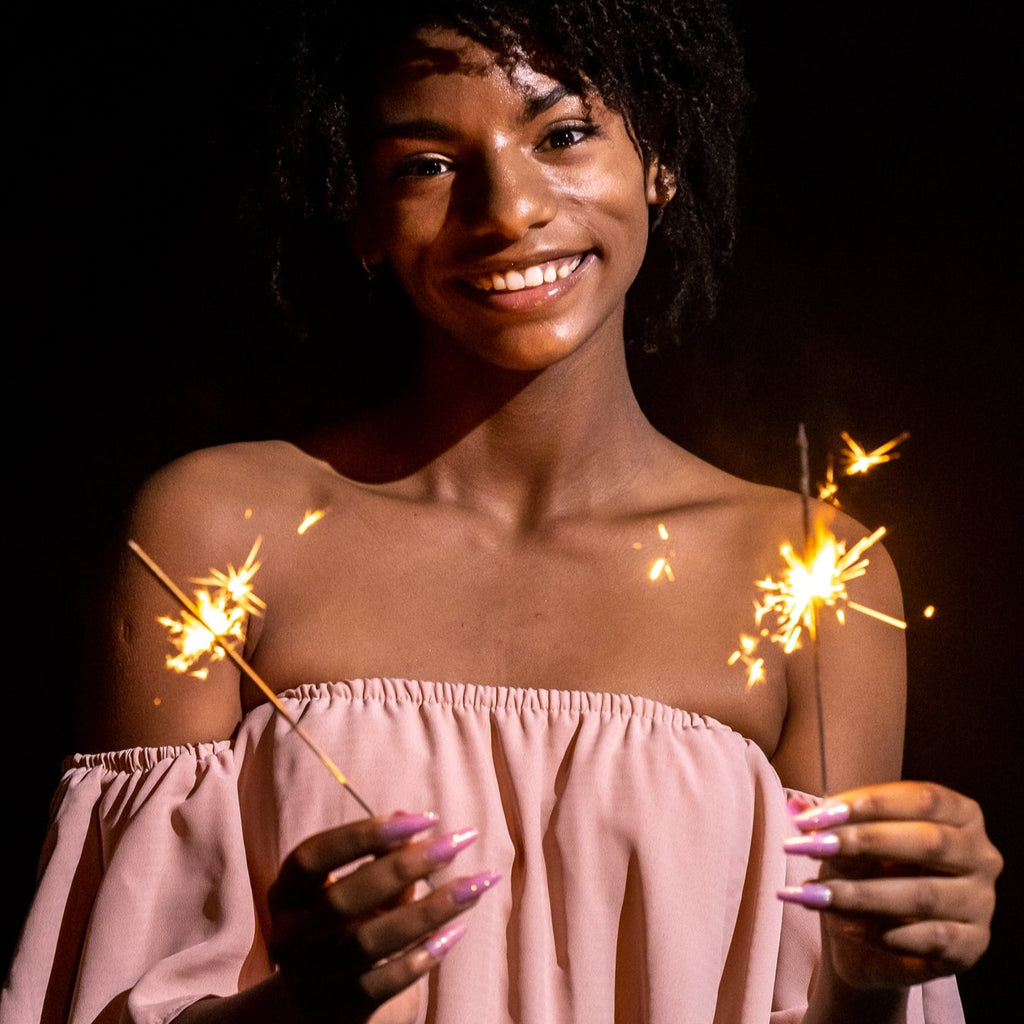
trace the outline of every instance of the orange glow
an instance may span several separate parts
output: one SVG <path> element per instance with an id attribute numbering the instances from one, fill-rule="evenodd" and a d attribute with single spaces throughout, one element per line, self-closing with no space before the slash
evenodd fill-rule
<path id="1" fill-rule="evenodd" d="M 316 510 L 314 511 L 307 511 L 302 521 L 297 529 L 297 533 L 300 535 L 306 534 L 307 530 L 322 519 L 326 514 L 326 510 Z"/>
<path id="2" fill-rule="evenodd" d="M 158 617 L 157 621 L 168 629 L 177 654 L 167 656 L 167 667 L 179 673 L 187 673 L 201 679 L 208 678 L 208 666 L 193 668 L 204 657 L 212 661 L 221 660 L 225 654 L 224 646 L 218 641 L 227 638 L 243 642 L 246 622 L 249 615 L 260 615 L 266 605 L 253 591 L 251 582 L 261 564 L 254 560 L 262 539 L 258 537 L 240 570 L 229 565 L 226 573 L 211 567 L 210 576 L 191 580 L 202 586 L 194 592 L 194 612 L 183 610 L 178 620 L 167 616 Z"/>
<path id="3" fill-rule="evenodd" d="M 764 658 L 755 656 L 759 642 L 757 638 L 746 635 L 740 635 L 740 647 L 727 659 L 730 666 L 742 661 L 747 668 L 747 687 L 750 688 L 765 681 L 766 675 L 764 668 Z"/>
<path id="4" fill-rule="evenodd" d="M 358 794 L 336 764 L 291 715 L 274 690 L 237 651 L 234 641 L 243 639 L 246 609 L 254 609 L 256 615 L 266 605 L 252 593 L 251 580 L 259 566 L 254 557 L 261 541 L 258 537 L 241 571 L 229 567 L 227 573 L 212 569 L 210 578 L 193 582 L 221 584 L 213 594 L 203 588 L 195 592 L 195 601 L 191 600 L 150 556 L 132 539 L 127 545 L 183 610 L 179 621 L 163 616 L 157 619 L 171 631 L 172 641 L 180 655 L 167 658 L 168 665 L 183 672 L 204 653 L 214 660 L 226 657 L 259 688 L 278 714 L 286 721 L 297 736 L 314 752 L 336 781 L 343 785 L 366 812 L 371 816 L 375 813 Z"/>
<path id="5" fill-rule="evenodd" d="M 837 508 L 841 507 L 839 501 L 836 497 L 838 489 L 838 484 L 835 479 L 834 468 L 831 456 L 830 455 L 828 463 L 825 483 L 818 486 L 818 495 L 820 500 L 828 502 Z"/>
<path id="6" fill-rule="evenodd" d="M 662 576 L 666 577 L 669 581 L 674 582 L 675 578 L 671 565 L 667 559 L 675 555 L 674 550 L 669 550 L 666 556 L 659 556 L 651 566 L 647 576 L 654 582 Z M 657 529 L 659 537 L 663 542 L 669 541 L 669 533 L 664 523 L 659 523 Z M 636 543 L 633 548 L 640 549 L 643 545 Z"/>
<path id="7" fill-rule="evenodd" d="M 847 432 L 842 431 L 841 436 L 848 446 L 843 453 L 845 464 L 845 475 L 865 474 L 873 467 L 893 460 L 899 457 L 899 453 L 892 450 L 911 435 L 906 431 L 870 452 L 853 440 Z"/>
<path id="8" fill-rule="evenodd" d="M 840 541 L 823 525 L 819 524 L 814 542 L 806 556 L 801 558 L 787 542 L 779 549 L 786 565 L 777 580 L 770 576 L 754 583 L 764 594 L 763 600 L 755 603 L 755 622 L 761 638 L 781 645 L 786 654 L 800 648 L 803 633 L 815 638 L 818 610 L 824 607 L 832 608 L 839 624 L 844 624 L 846 610 L 855 611 L 901 629 L 907 628 L 904 621 L 851 600 L 847 588 L 849 582 L 866 574 L 869 561 L 863 553 L 887 532 L 882 526 L 847 550 L 845 541 Z M 743 663 L 748 667 L 748 686 L 753 685 L 763 672 L 763 660 L 755 657 L 759 640 L 741 635 L 739 649 L 730 656 L 728 664 Z M 764 625 L 766 619 L 774 619 L 774 628 Z"/>

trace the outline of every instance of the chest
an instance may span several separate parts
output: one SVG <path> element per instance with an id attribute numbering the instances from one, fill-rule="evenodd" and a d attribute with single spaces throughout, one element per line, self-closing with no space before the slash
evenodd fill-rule
<path id="1" fill-rule="evenodd" d="M 254 665 L 278 690 L 312 681 L 384 676 L 508 687 L 629 693 L 717 718 L 756 740 L 769 754 L 775 748 L 785 715 L 786 693 L 781 664 L 769 653 L 769 678 L 758 687 L 748 688 L 743 667 L 728 663 L 742 633 L 752 631 L 756 558 L 745 542 L 723 546 L 695 525 L 637 522 L 569 524 L 519 537 L 501 536 L 466 519 L 447 521 L 407 515 L 395 530 L 377 518 L 322 536 L 317 544 L 293 546 L 288 574 L 277 573 L 253 654 Z"/>

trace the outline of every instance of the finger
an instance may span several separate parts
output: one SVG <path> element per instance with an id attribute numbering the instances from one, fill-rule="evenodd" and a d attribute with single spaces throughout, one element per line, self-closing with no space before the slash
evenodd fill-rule
<path id="1" fill-rule="evenodd" d="M 966 924 L 977 920 L 985 911 L 979 904 L 978 888 L 970 880 L 945 876 L 927 876 L 913 879 L 896 878 L 852 880 L 835 878 L 779 890 L 779 899 L 818 909 L 850 913 L 883 915 L 903 921 L 939 920 Z"/>
<path id="2" fill-rule="evenodd" d="M 379 1005 L 401 992 L 434 968 L 466 932 L 466 925 L 460 921 L 433 934 L 420 945 L 407 953 L 389 960 L 367 972 L 360 978 L 360 986 L 370 1002 Z"/>
<path id="3" fill-rule="evenodd" d="M 340 879 L 329 876 L 325 894 L 330 907 L 338 913 L 351 918 L 363 915 L 379 907 L 384 901 L 398 898 L 414 884 L 453 859 L 476 840 L 478 834 L 476 829 L 466 829 L 408 845 L 367 862 Z"/>
<path id="4" fill-rule="evenodd" d="M 332 881 L 337 871 L 363 858 L 388 851 L 435 826 L 438 819 L 434 813 L 419 814 L 400 813 L 384 818 L 368 818 L 310 836 L 296 847 L 285 860 L 269 894 L 272 907 L 294 907 L 303 905 L 316 899 L 325 882 Z"/>
<path id="5" fill-rule="evenodd" d="M 920 957 L 926 961 L 936 976 L 957 973 L 974 966 L 989 944 L 989 929 L 980 926 L 956 921 L 942 921 L 930 920 L 914 922 L 896 927 L 883 933 L 882 940 L 886 947 L 902 955 Z"/>
<path id="6" fill-rule="evenodd" d="M 381 960 L 422 941 L 458 915 L 471 908 L 486 892 L 491 891 L 501 876 L 494 871 L 485 871 L 458 879 L 420 899 L 367 920 L 357 931 L 357 938 L 362 949 L 372 961 Z"/>
<path id="7" fill-rule="evenodd" d="M 804 811 L 794 816 L 794 824 L 802 831 L 833 827 L 849 823 L 874 820 L 914 820 L 939 822 L 956 826 L 979 825 L 982 821 L 981 811 L 977 803 L 964 795 L 935 783 L 900 781 L 859 788 L 835 795 L 816 807 Z"/>
<path id="8" fill-rule="evenodd" d="M 969 873 L 975 869 L 975 843 L 961 828 L 924 821 L 873 821 L 862 824 L 853 824 L 791 837 L 785 841 L 784 848 L 789 853 L 830 860 L 830 867 L 838 874 L 862 875 L 856 863 L 868 859 L 893 864 L 913 865 L 930 871 L 954 874 Z"/>

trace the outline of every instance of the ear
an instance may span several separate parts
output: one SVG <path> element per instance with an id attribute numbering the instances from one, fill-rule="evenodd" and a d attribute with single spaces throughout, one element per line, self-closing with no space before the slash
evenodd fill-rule
<path id="1" fill-rule="evenodd" d="M 653 159 L 648 167 L 646 179 L 646 196 L 648 204 L 653 207 L 662 207 L 668 204 L 674 196 L 677 189 L 675 175 L 664 167 L 659 160 Z"/>

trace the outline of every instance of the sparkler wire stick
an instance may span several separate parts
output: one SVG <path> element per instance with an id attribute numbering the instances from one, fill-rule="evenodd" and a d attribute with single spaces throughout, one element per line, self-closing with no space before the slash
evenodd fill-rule
<path id="1" fill-rule="evenodd" d="M 816 704 L 822 788 L 822 797 L 828 793 L 823 703 L 817 623 L 818 609 L 816 600 L 812 599 L 807 607 L 810 618 L 809 630 L 811 646 L 812 667 Z M 800 459 L 800 488 L 803 510 L 804 558 L 806 563 L 810 565 L 813 548 L 810 508 L 810 481 L 808 443 L 805 425 L 801 422 L 798 426 L 797 443 Z"/>
<path id="2" fill-rule="evenodd" d="M 214 638 L 219 646 L 233 663 L 262 691 L 274 708 L 286 721 L 303 742 L 311 749 L 339 783 L 344 786 L 360 806 L 372 817 L 375 813 L 353 788 L 345 776 L 333 761 L 291 715 L 271 688 L 235 649 L 232 643 L 226 636 L 210 626 L 204 619 L 200 610 L 168 576 L 156 562 L 133 540 L 129 540 L 128 545 L 162 586 L 169 592 L 185 611 L 204 627 Z"/>

